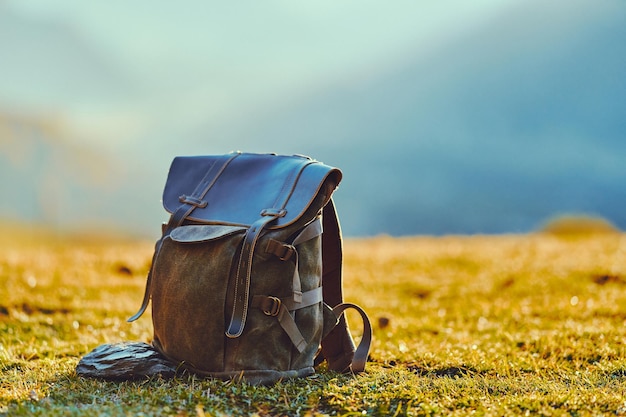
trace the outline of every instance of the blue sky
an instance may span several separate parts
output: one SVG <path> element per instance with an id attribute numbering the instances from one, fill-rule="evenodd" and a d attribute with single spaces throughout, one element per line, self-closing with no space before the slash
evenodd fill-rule
<path id="1" fill-rule="evenodd" d="M 178 154 L 224 153 L 235 149 L 258 152 L 306 153 L 344 169 L 345 180 L 336 198 L 346 209 L 345 228 L 353 235 L 528 231 L 552 213 L 579 212 L 604 215 L 624 227 L 626 222 L 613 207 L 626 201 L 619 185 L 624 178 L 625 50 L 626 5 L 621 1 L 471 1 L 349 1 L 216 3 L 196 1 L 173 3 L 3 0 L 0 4 L 0 118 L 0 151 L 5 160 L 0 170 L 3 193 L 18 192 L 35 207 L 23 214 L 8 202 L 0 203 L 0 216 L 43 220 L 64 227 L 77 218 L 83 223 L 112 224 L 143 233 L 164 217 L 158 201 L 170 160 Z M 373 223 L 370 211 L 401 211 L 403 216 Z M 142 209 L 122 208 L 115 201 L 130 200 Z M 372 202 L 373 187 L 381 194 Z"/>
<path id="2" fill-rule="evenodd" d="M 368 78 L 400 63 L 416 51 L 426 53 L 448 39 L 460 36 L 516 4 L 509 1 L 438 2 L 400 1 L 391 4 L 371 1 L 271 2 L 249 2 L 234 4 L 199 1 L 172 3 L 141 1 L 130 2 L 36 1 L 18 1 L 0 3 L 4 17 L 3 30 L 6 77 L 1 85 L 6 107 L 60 113 L 87 140 L 114 145 L 140 140 L 165 124 L 164 129 L 184 129 L 195 124 L 223 123 L 264 107 L 275 105 L 329 86 L 342 79 Z"/>

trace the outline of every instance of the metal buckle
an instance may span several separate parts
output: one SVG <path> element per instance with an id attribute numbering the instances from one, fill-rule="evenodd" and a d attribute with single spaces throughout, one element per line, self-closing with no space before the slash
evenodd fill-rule
<path id="1" fill-rule="evenodd" d="M 276 297 L 270 296 L 267 298 L 272 301 L 272 304 L 269 310 L 263 310 L 263 313 L 268 316 L 274 316 L 274 317 L 278 315 L 280 311 L 282 303 L 280 299 Z"/>

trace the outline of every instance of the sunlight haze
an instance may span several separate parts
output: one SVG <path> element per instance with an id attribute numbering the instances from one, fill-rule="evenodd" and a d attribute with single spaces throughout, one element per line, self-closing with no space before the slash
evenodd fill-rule
<path id="1" fill-rule="evenodd" d="M 192 1 L 186 3 L 46 1 L 0 1 L 0 184 L 4 194 L 19 195 L 25 206 L 0 201 L 0 218 L 45 222 L 56 228 L 103 226 L 154 237 L 165 214 L 159 202 L 170 160 L 176 155 L 225 153 L 233 150 L 307 154 L 343 170 L 346 178 L 336 196 L 347 235 L 528 232 L 556 213 L 581 213 L 605 217 L 622 228 L 626 227 L 624 180 L 624 116 L 626 109 L 625 64 L 626 7 L 622 1 L 553 3 L 504 1 L 286 2 L 232 4 Z M 381 219 L 375 212 L 394 213 Z"/>

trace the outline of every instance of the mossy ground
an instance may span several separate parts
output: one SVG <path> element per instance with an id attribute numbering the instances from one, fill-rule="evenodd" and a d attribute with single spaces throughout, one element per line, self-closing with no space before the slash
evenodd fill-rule
<path id="1" fill-rule="evenodd" d="M 82 379 L 73 372 L 80 357 L 102 343 L 151 340 L 151 321 L 148 315 L 130 325 L 126 320 L 140 304 L 152 249 L 152 242 L 75 242 L 2 241 L 0 257 L 0 415 L 342 415 L 626 415 L 626 236 L 616 233 L 597 234 L 560 236 L 552 234 L 354 239 L 345 243 L 344 287 L 346 300 L 363 305 L 374 323 L 375 337 L 367 372 L 356 376 L 321 372 L 311 378 L 280 383 L 266 387 L 188 377 L 117 383 Z"/>

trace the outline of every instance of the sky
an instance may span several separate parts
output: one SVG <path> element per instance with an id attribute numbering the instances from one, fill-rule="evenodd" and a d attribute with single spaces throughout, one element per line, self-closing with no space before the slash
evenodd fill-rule
<path id="1" fill-rule="evenodd" d="M 87 3 L 79 1 L 5 1 L 3 7 L 4 55 L 7 63 L 2 91 L 11 99 L 10 107 L 43 112 L 58 109 L 87 140 L 113 146 L 139 140 L 162 128 L 154 123 L 161 120 L 171 129 L 180 129 L 193 124 L 225 123 L 248 113 L 314 91 L 342 78 L 367 77 L 402 59 L 419 44 L 425 51 L 491 17 L 512 2 L 477 1 L 473 3 L 401 1 L 390 5 L 372 1 L 358 2 L 246 2 L 235 5 L 201 1 L 156 4 L 148 1 Z M 22 71 L 31 71 L 35 84 L 15 83 L 13 78 L 26 78 Z M 94 125 L 106 129 L 100 136 L 94 135 Z"/>
<path id="2" fill-rule="evenodd" d="M 175 3 L 0 0 L 0 156 L 3 193 L 18 193 L 33 203 L 26 209 L 6 201 L 0 204 L 0 216 L 47 222 L 61 228 L 77 225 L 105 225 L 151 236 L 164 215 L 159 200 L 170 161 L 176 155 L 225 153 L 232 150 L 307 154 L 343 169 L 345 179 L 335 198 L 346 208 L 344 228 L 350 235 L 444 233 L 494 233 L 528 231 L 552 214 L 576 211 L 604 216 L 626 228 L 626 219 L 614 208 L 626 200 L 618 185 L 623 181 L 626 49 L 620 45 L 626 22 L 626 5 L 621 1 L 520 2 L 516 1 L 329 1 L 224 3 L 193 1 Z M 397 213 L 381 221 L 373 212 Z"/>

